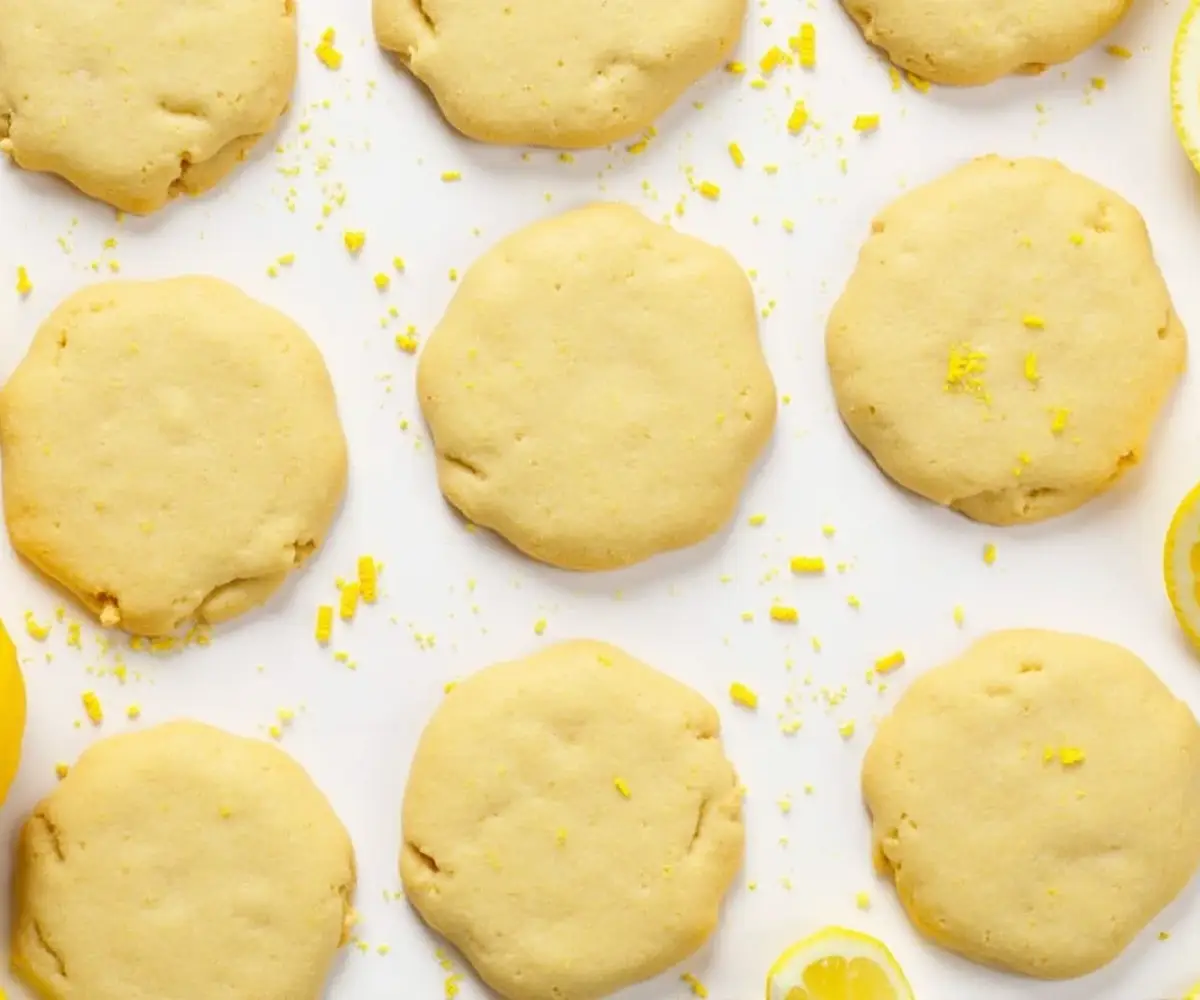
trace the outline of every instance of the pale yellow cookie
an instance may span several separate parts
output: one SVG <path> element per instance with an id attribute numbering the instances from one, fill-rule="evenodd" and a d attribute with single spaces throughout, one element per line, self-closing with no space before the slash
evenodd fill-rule
<path id="1" fill-rule="evenodd" d="M 1141 457 L 1156 417 L 1185 366 L 1186 338 L 1157 265 L 1143 220 L 1132 206 L 1109 190 L 1052 160 L 987 157 L 968 163 L 898 199 L 877 217 L 857 264 L 827 323 L 827 356 L 837 403 L 845 424 L 887 475 L 905 488 L 981 521 L 1000 525 L 1039 520 L 1068 512 L 1106 490 Z"/>
<path id="2" fill-rule="evenodd" d="M 699 694 L 605 643 L 578 640 L 553 646 L 533 656 L 486 669 L 453 686 L 421 736 L 405 791 L 400 869 L 407 898 L 426 921 L 460 950 L 490 987 L 509 1000 L 592 1000 L 663 972 L 698 949 L 715 929 L 720 903 L 740 865 L 744 838 L 738 780 L 720 745 L 718 713 Z"/>
<path id="3" fill-rule="evenodd" d="M 215 185 L 240 162 L 262 134 L 272 128 L 288 104 L 296 72 L 297 38 L 293 0 L 87 0 L 0 0 L 0 148 L 26 169 L 56 173 L 87 194 L 124 210 L 139 213 L 153 212 L 179 193 L 197 194 Z"/>
<path id="4" fill-rule="evenodd" d="M 742 269 L 727 252 L 648 220 L 628 205 L 595 205 L 534 224 L 502 240 L 471 267 L 420 358 L 417 392 L 437 450 L 440 488 L 470 521 L 495 530 L 528 555 L 557 566 L 590 570 L 620 567 L 703 540 L 730 520 L 745 482 L 774 427 L 777 397 L 759 342 L 753 293 Z"/>
<path id="5" fill-rule="evenodd" d="M 44 1000 L 129 1000 L 134 997 L 208 1000 L 319 1000 L 335 956 L 353 919 L 354 852 L 346 830 L 304 770 L 279 748 L 196 723 L 179 722 L 105 739 L 84 752 L 62 782 L 37 806 L 22 832 L 16 858 L 12 944 L 14 970 Z"/>
<path id="6" fill-rule="evenodd" d="M 1110 962 L 1185 887 L 1200 863 L 1200 728 L 1192 714 L 1135 655 L 1116 645 L 1077 635 L 1033 630 L 995 632 L 972 645 L 960 657 L 919 677 L 880 726 L 863 762 L 863 793 L 872 818 L 875 861 L 881 873 L 891 876 L 910 919 L 929 939 L 974 961 L 1048 980 L 1082 976 Z"/>
<path id="7" fill-rule="evenodd" d="M 0 393 L 0 445 L 5 519 L 16 552 L 75 594 L 105 624 L 146 635 L 165 635 L 189 619 L 211 623 L 231 618 L 265 601 L 324 539 L 345 491 L 348 458 L 329 375 L 317 347 L 293 321 L 216 278 L 187 277 L 153 282 L 117 282 L 94 285 L 69 297 L 42 323 L 25 357 Z"/>
<path id="8" fill-rule="evenodd" d="M 450 124 L 469 137 L 487 142 L 572 147 L 600 146 L 646 129 L 701 76 L 720 66 L 739 40 L 747 0 L 684 0 L 648 5 L 602 0 L 514 0 L 505 4 L 486 0 L 373 0 L 375 34 L 381 46 L 394 52 L 430 90 Z"/>
<path id="9" fill-rule="evenodd" d="M 1046 3 L 1039 0 L 841 0 L 847 11 L 859 26 L 868 42 L 882 49 L 896 65 L 932 82 L 951 85 L 982 85 L 1013 73 L 1033 73 L 1074 58 L 1097 42 L 1121 20 L 1130 5 L 1130 0 L 1080 0 L 1064 3 Z"/>

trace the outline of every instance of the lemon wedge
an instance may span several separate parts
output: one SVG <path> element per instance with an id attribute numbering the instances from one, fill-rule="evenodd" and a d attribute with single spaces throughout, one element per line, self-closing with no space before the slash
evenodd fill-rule
<path id="1" fill-rule="evenodd" d="M 786 949 L 769 970 L 766 987 L 766 1000 L 914 1000 L 913 992 L 895 958 L 883 943 L 863 933 L 840 927 L 828 927 Z"/>
<path id="2" fill-rule="evenodd" d="M 1164 544 L 1163 565 L 1164 582 L 1168 598 L 1182 629 L 1196 648 L 1200 650 L 1200 485 L 1198 485 L 1180 503 L 1172 519 Z"/>
<path id="3" fill-rule="evenodd" d="M 1200 0 L 1192 0 L 1182 19 L 1173 45 L 1170 78 L 1172 117 L 1177 134 L 1192 164 L 1200 171 Z"/>

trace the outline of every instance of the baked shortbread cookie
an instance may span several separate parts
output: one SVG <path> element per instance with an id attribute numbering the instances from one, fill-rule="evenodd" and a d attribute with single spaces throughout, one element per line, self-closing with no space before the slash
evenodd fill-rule
<path id="1" fill-rule="evenodd" d="M 1049 980 L 1085 975 L 1110 962 L 1186 886 L 1200 862 L 1200 729 L 1192 713 L 1139 658 L 1121 647 L 1083 636 L 1032 630 L 996 632 L 978 641 L 956 659 L 917 678 L 879 729 L 865 757 L 862 775 L 877 868 L 894 879 L 901 902 L 916 927 L 935 942 L 974 961 Z"/>
<path id="2" fill-rule="evenodd" d="M 13 969 L 44 1000 L 127 1000 L 135 996 L 189 1000 L 319 1000 L 335 956 L 353 919 L 354 852 L 345 829 L 305 771 L 279 748 L 196 723 L 180 722 L 104 739 L 86 751 L 60 784 L 37 806 L 22 832 L 16 858 L 12 944 Z"/>
<path id="3" fill-rule="evenodd" d="M 480 671 L 452 688 L 421 736 L 405 791 L 400 869 L 407 898 L 428 923 L 461 951 L 488 984 L 507 1000 L 596 999 L 664 971 L 701 947 L 716 925 L 721 900 L 740 866 L 744 838 L 739 785 L 720 744 L 718 713 L 699 694 L 606 644 L 579 640 L 553 646 L 533 656 Z"/>
<path id="4" fill-rule="evenodd" d="M 324 539 L 346 488 L 347 453 L 330 378 L 317 347 L 293 321 L 221 281 L 203 276 L 157 281 L 96 284 L 69 297 L 42 323 L 25 357 L 0 393 L 0 435 L 5 519 L 15 551 L 76 595 L 103 623 L 144 635 L 166 635 L 188 619 L 215 624 L 263 603 Z"/>
<path id="5" fill-rule="evenodd" d="M 375 34 L 381 46 L 398 54 L 410 71 L 429 88 L 450 124 L 469 137 L 487 142 L 576 148 L 599 146 L 636 133 L 647 127 L 701 77 L 721 64 L 739 40 L 747 0 L 684 0 L 648 6 L 603 0 L 528 0 L 501 4 L 488 0 L 373 0 Z"/>
<path id="6" fill-rule="evenodd" d="M 564 568 L 594 570 L 619 567 L 698 542 L 716 532 L 733 514 L 739 495 L 775 424 L 775 388 L 760 345 L 753 292 L 743 271 L 729 253 L 650 221 L 629 206 L 606 204 L 580 209 L 528 227 L 502 240 L 471 267 L 420 357 L 417 392 L 437 451 L 439 482 L 447 499 L 471 521 L 492 529 L 532 557 Z"/>
<path id="7" fill-rule="evenodd" d="M 214 186 L 240 162 L 262 134 L 271 129 L 287 106 L 296 74 L 297 40 L 294 0 L 65 0 L 0 0 L 0 148 L 26 169 L 56 173 L 87 194 L 128 212 L 147 213 L 160 208 L 175 194 L 198 194 Z"/>
<path id="8" fill-rule="evenodd" d="M 1038 0 L 841 0 L 847 11 L 859 26 L 868 42 L 882 49 L 896 65 L 927 80 L 947 85 L 981 85 L 1013 73 L 1039 72 L 1050 65 L 1066 62 L 1092 46 L 1120 21 L 1130 5 L 1130 0 L 1080 0 L 1068 3 L 1045 3 Z"/>
<path id="9" fill-rule="evenodd" d="M 838 407 L 847 426 L 885 473 L 905 488 L 981 521 L 999 525 L 1039 520 L 1068 512 L 1108 489 L 1141 457 L 1157 414 L 1185 366 L 1186 340 L 1138 212 L 1118 195 L 1054 161 L 989 156 L 969 163 L 899 198 L 876 218 L 857 264 L 827 323 L 827 357 Z"/>

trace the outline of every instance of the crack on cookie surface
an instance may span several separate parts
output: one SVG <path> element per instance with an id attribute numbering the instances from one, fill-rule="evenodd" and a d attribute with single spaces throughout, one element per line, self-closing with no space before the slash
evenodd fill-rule
<path id="1" fill-rule="evenodd" d="M 694 827 L 685 854 L 690 855 L 703 835 L 704 826 L 711 800 L 708 796 L 704 796 L 700 802 Z"/>
<path id="2" fill-rule="evenodd" d="M 30 821 L 41 826 L 49 839 L 57 859 L 61 862 L 65 861 L 66 857 L 60 829 L 45 812 L 39 812 L 34 814 Z"/>
<path id="3" fill-rule="evenodd" d="M 405 847 L 412 859 L 423 867 L 430 875 L 435 876 L 445 874 L 434 856 L 423 850 L 410 840 L 405 840 Z"/>
<path id="4" fill-rule="evenodd" d="M 61 954 L 51 944 L 40 921 L 33 919 L 31 924 L 38 947 L 54 962 L 56 974 L 64 980 L 68 978 L 68 974 L 65 962 Z"/>
<path id="5" fill-rule="evenodd" d="M 442 461 L 447 464 L 465 472 L 474 478 L 481 481 L 486 481 L 488 477 L 484 471 L 470 461 L 459 456 L 446 453 L 441 454 Z"/>

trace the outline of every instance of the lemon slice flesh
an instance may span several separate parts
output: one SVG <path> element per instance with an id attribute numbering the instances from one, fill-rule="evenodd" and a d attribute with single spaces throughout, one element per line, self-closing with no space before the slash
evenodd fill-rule
<path id="1" fill-rule="evenodd" d="M 1200 171 L 1200 0 L 1192 0 L 1181 21 L 1173 46 L 1170 79 L 1172 118 L 1180 141 L 1193 165 Z"/>
<path id="2" fill-rule="evenodd" d="M 1181 628 L 1196 648 L 1200 651 L 1200 486 L 1196 486 L 1179 504 L 1169 527 L 1164 545 L 1163 570 L 1166 592 Z"/>
<path id="3" fill-rule="evenodd" d="M 865 934 L 840 927 L 829 927 L 787 948 L 767 973 L 766 1000 L 914 1000 L 913 993 L 900 967 L 887 947 L 881 942 Z"/>

